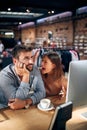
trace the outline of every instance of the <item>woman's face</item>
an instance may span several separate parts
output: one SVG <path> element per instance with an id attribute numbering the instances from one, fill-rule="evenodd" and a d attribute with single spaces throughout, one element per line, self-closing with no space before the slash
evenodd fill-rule
<path id="1" fill-rule="evenodd" d="M 46 56 L 42 59 L 41 65 L 42 71 L 41 69 L 43 75 L 44 74 L 51 74 L 53 69 L 55 68 L 55 64 L 52 63 L 50 59 Z"/>

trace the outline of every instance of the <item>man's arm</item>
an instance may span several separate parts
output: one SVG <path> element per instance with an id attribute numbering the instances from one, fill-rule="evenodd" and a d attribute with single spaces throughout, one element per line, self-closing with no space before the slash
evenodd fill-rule
<path id="1" fill-rule="evenodd" d="M 34 79 L 33 84 L 35 87 L 36 88 L 33 94 L 28 98 L 24 100 L 16 99 L 15 98 L 15 102 L 7 104 L 9 105 L 11 109 L 20 109 L 26 107 L 24 106 L 28 106 L 29 108 L 30 105 L 37 104 L 40 100 L 46 96 L 46 91 L 45 90 L 43 81 L 41 75 L 39 71 L 37 71 Z"/>
<path id="2" fill-rule="evenodd" d="M 30 88 L 29 83 L 23 82 L 23 81 L 19 83 L 18 84 L 18 79 L 16 78 L 15 77 L 12 73 L 2 72 L 4 73 L 0 73 L 0 87 L 2 88 L 4 95 L 6 98 L 6 100 L 9 100 L 11 98 L 18 98 L 23 99 L 27 98 L 28 94 Z"/>
<path id="3" fill-rule="evenodd" d="M 8 101 L 8 105 L 11 109 L 15 110 L 25 108 L 29 108 L 30 105 L 32 105 L 32 99 L 29 99 L 23 100 L 15 98 L 16 99 L 10 99 L 9 103 Z"/>

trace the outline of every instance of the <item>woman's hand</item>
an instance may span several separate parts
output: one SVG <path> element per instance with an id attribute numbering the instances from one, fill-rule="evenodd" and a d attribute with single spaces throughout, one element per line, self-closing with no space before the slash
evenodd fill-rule
<path id="1" fill-rule="evenodd" d="M 63 85 L 62 88 L 59 93 L 59 99 L 63 98 L 63 96 L 64 98 L 66 94 L 66 90 Z"/>

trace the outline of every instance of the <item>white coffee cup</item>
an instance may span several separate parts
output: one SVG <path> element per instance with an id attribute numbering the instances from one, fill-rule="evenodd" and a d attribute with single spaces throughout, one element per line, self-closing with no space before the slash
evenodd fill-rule
<path id="1" fill-rule="evenodd" d="M 40 100 L 40 104 L 43 109 L 45 109 L 49 108 L 50 104 L 51 104 L 51 100 L 49 99 L 45 98 Z"/>

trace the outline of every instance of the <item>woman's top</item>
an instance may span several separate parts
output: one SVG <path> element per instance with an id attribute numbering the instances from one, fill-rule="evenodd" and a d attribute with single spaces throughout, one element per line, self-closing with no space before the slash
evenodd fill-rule
<path id="1" fill-rule="evenodd" d="M 52 99 L 56 100 L 54 101 L 59 100 L 63 100 L 64 103 L 65 101 L 67 87 L 67 79 L 64 75 L 62 76 L 58 79 L 54 79 L 53 76 L 54 75 L 47 75 L 47 76 L 42 74 L 42 78 L 44 82 L 44 84 L 46 91 L 46 96 L 48 97 L 52 97 Z M 62 90 L 64 94 L 62 98 L 60 94 Z"/>

